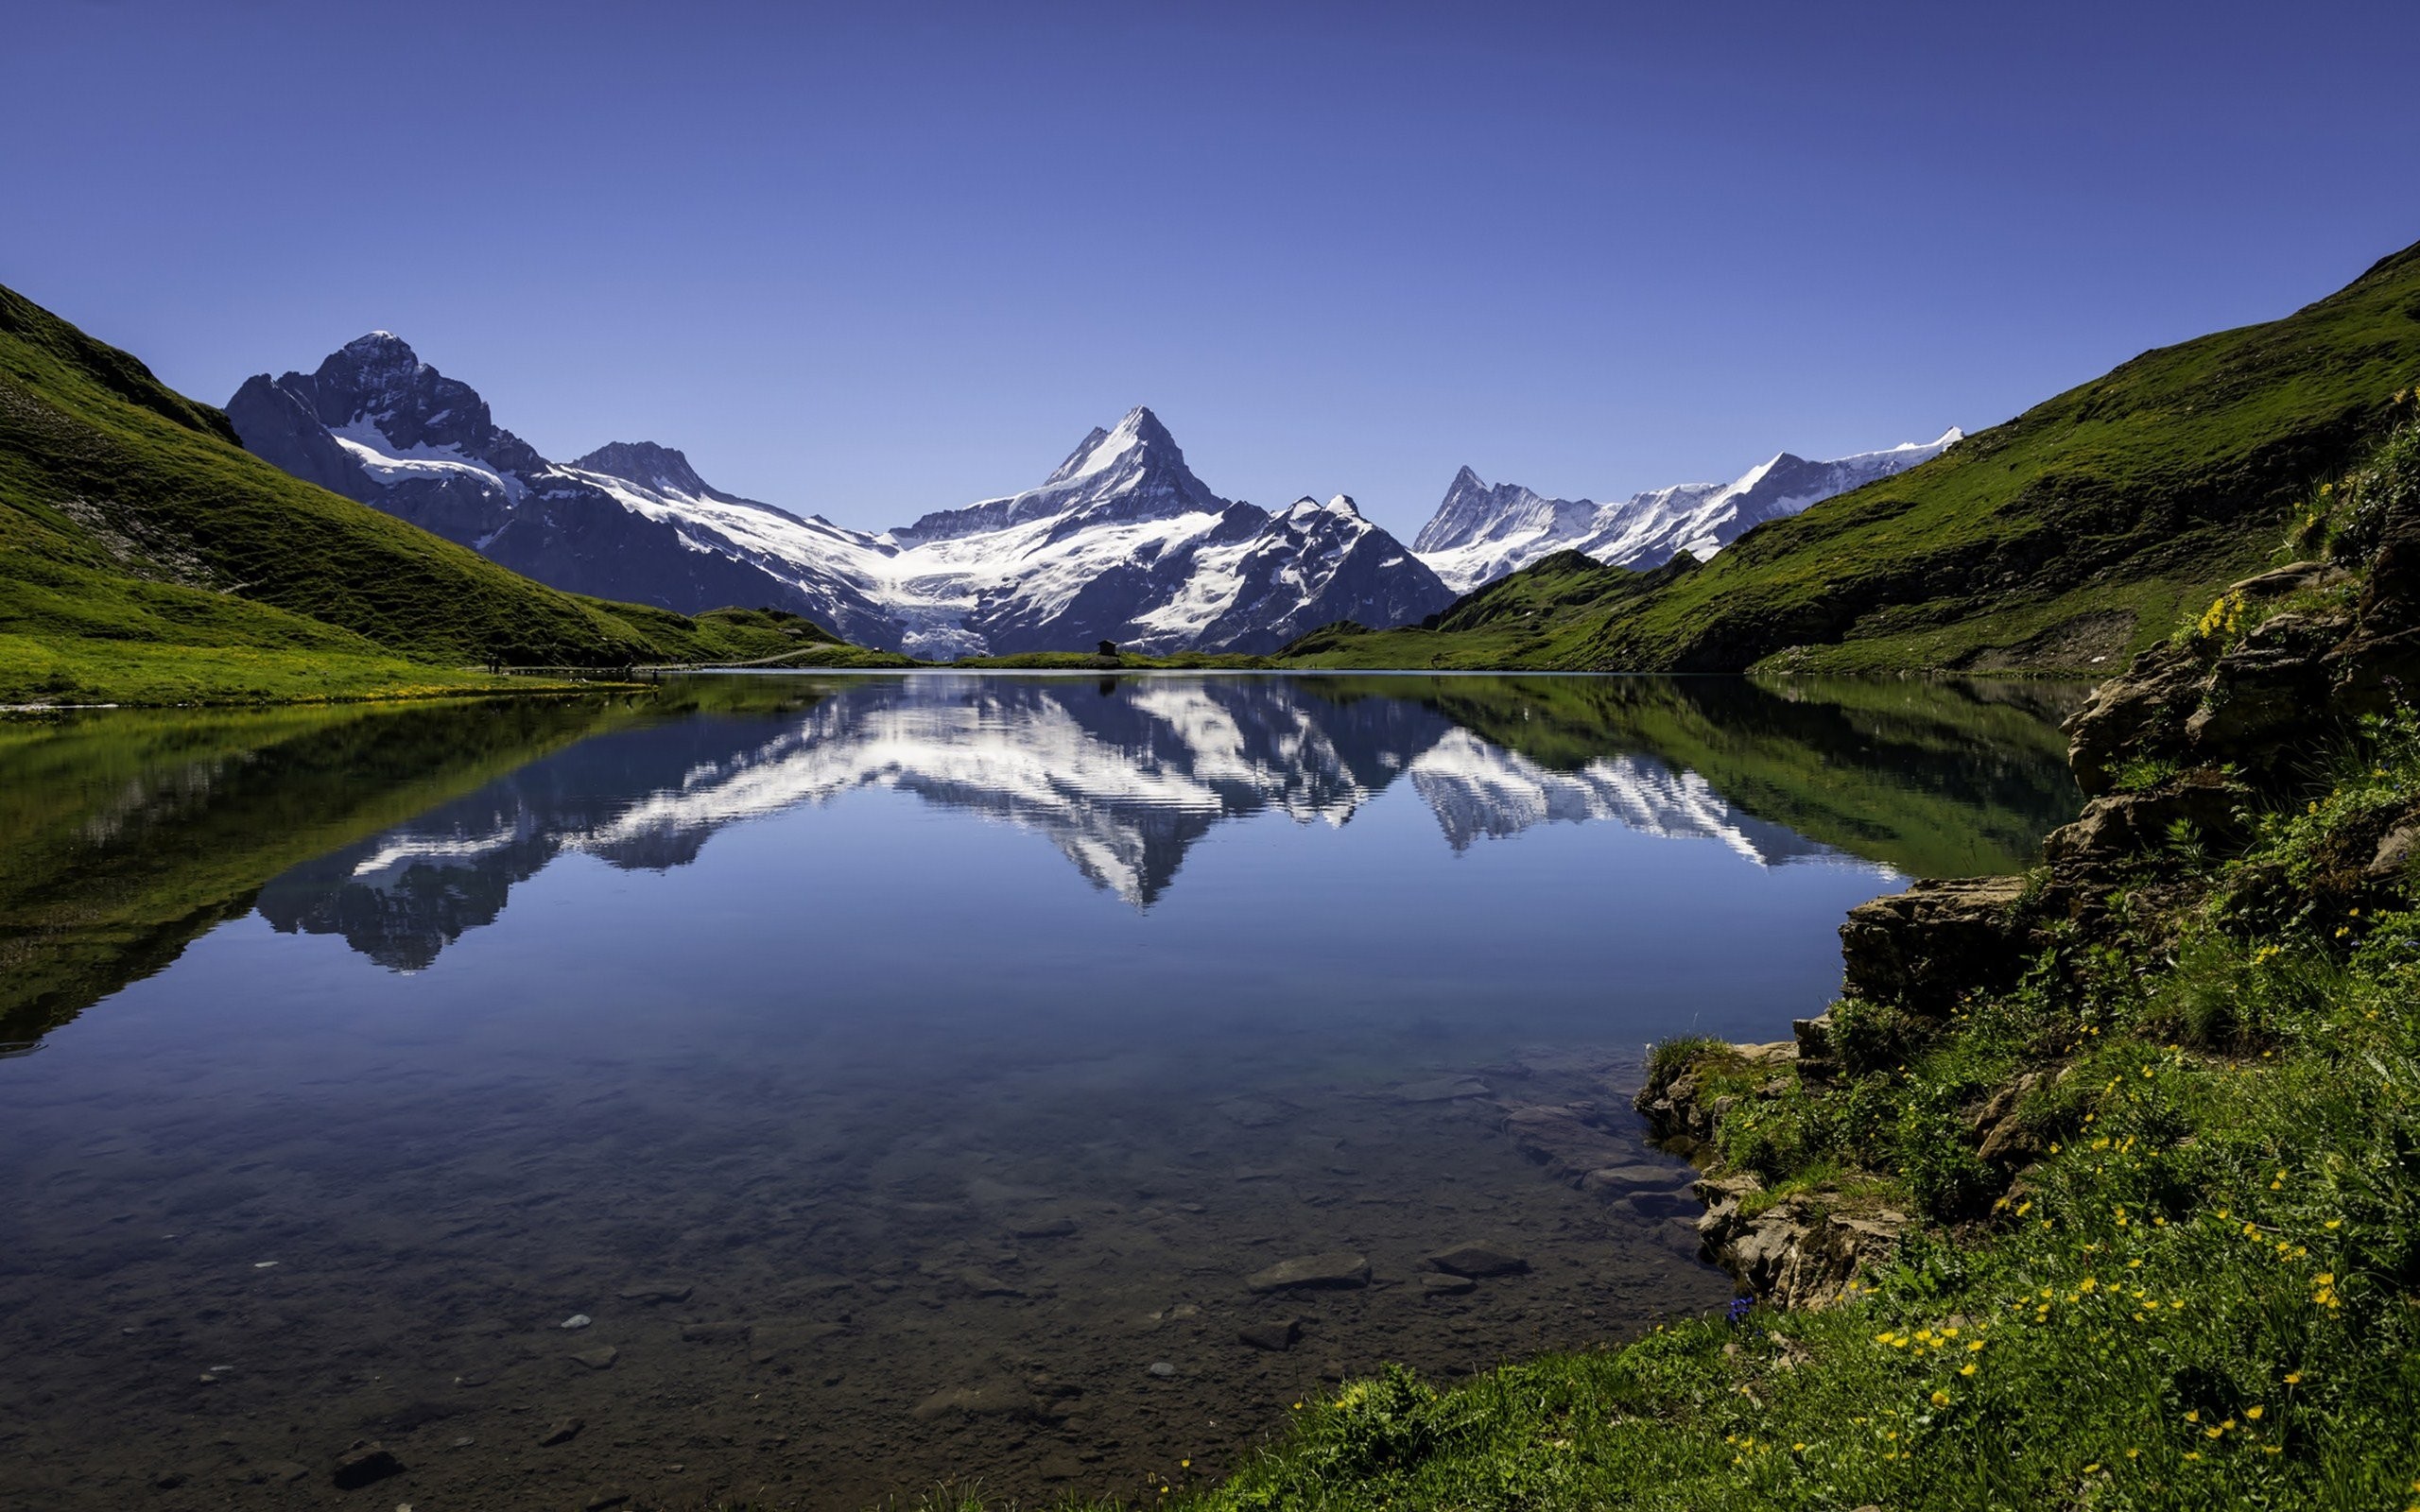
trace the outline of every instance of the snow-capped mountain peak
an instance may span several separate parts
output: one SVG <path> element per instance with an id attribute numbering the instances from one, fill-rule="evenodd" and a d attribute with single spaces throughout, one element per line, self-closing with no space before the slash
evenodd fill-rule
<path id="1" fill-rule="evenodd" d="M 1414 541 L 1414 551 L 1457 592 L 1467 592 L 1560 550 L 1576 549 L 1612 564 L 1643 568 L 1659 565 L 1684 550 L 1704 559 L 1754 526 L 1927 461 L 1964 437 L 1955 426 L 1933 441 L 1907 443 L 1825 461 L 1811 461 L 1783 451 L 1727 484 L 1684 484 L 1643 492 L 1618 502 L 1547 499 L 1515 484 L 1486 485 L 1468 466 L 1459 471 L 1434 514 Z"/>

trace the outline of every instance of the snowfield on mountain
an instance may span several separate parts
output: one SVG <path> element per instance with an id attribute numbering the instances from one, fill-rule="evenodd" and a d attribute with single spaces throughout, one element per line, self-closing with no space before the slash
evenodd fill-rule
<path id="1" fill-rule="evenodd" d="M 1090 648 L 1103 639 L 1138 652 L 1268 652 L 1322 625 L 1347 618 L 1376 628 L 1412 623 L 1446 608 L 1455 593 L 1409 549 L 1361 515 L 1349 497 L 1300 501 L 1277 513 L 1219 496 L 1191 472 L 1176 441 L 1150 410 L 1136 407 L 1110 430 L 1095 429 L 1037 489 L 925 515 L 909 525 L 873 534 L 711 489 L 678 451 L 646 442 L 612 444 L 562 465 L 496 425 L 476 391 L 426 365 L 397 336 L 378 331 L 348 344 L 310 373 L 249 379 L 227 408 L 247 448 L 291 472 L 460 541 L 529 576 L 562 588 L 690 612 L 730 604 L 793 610 L 858 644 L 936 659 Z"/>

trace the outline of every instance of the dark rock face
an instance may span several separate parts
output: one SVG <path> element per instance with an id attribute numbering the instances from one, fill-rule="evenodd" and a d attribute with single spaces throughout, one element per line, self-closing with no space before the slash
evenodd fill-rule
<path id="1" fill-rule="evenodd" d="M 2361 597 L 2353 613 L 2296 609 L 2271 613 L 2225 650 L 2211 655 L 2184 641 L 2163 644 L 2142 653 L 2123 675 L 2105 683 L 2068 722 L 2071 767 L 2088 795 L 2109 794 L 2125 762 L 2145 761 L 2191 767 L 2229 766 L 2256 790 L 2294 777 L 2279 765 L 2287 752 L 2308 745 L 2308 737 L 2352 715 L 2381 711 L 2420 683 L 2420 507 L 2407 507 L 2389 519 Z M 2228 591 L 2249 608 L 2343 583 L 2350 574 L 2328 562 L 2302 562 L 2242 580 Z"/>
<path id="2" fill-rule="evenodd" d="M 2115 794 L 2093 799 L 2076 821 L 2054 832 L 2044 842 L 2044 854 L 2055 866 L 2082 867 L 2139 855 L 2184 837 L 2204 844 L 2231 845 L 2247 833 L 2242 805 L 2251 798 L 2250 790 L 2209 768 L 2196 768 L 2147 791 Z"/>
<path id="3" fill-rule="evenodd" d="M 1947 1012 L 1963 991 L 2011 984 L 2022 971 L 2027 952 L 2027 931 L 2016 911 L 2025 887 L 2021 877 L 1990 877 L 1917 883 L 1910 891 L 1876 899 L 1852 910 L 1841 930 L 1845 994 L 1930 1016 Z"/>

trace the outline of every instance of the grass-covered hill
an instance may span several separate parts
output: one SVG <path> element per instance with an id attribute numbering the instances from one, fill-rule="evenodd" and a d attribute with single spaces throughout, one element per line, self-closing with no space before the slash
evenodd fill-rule
<path id="1" fill-rule="evenodd" d="M 1635 575 L 1564 556 L 1543 561 L 1461 600 L 1430 630 L 1321 631 L 1287 649 L 1287 662 L 1333 666 L 1507 666 L 1719 672 L 1763 662 L 1798 670 L 2111 670 L 2267 556 L 2293 506 L 2377 437 L 2391 396 L 2420 379 L 2420 246 L 2383 260 L 2344 289 L 2282 318 L 2154 351 L 1959 443 L 1936 460 L 1754 530 L 1703 566 Z"/>
<path id="2" fill-rule="evenodd" d="M 479 663 L 595 666 L 662 661 L 751 661 L 833 639 L 803 619 L 751 610 L 691 616 L 575 596 L 533 583 L 458 545 L 289 475 L 244 452 L 221 412 L 170 391 L 132 356 L 99 342 L 11 291 L 0 287 L 0 701 L 173 701 L 360 696 L 479 686 Z"/>

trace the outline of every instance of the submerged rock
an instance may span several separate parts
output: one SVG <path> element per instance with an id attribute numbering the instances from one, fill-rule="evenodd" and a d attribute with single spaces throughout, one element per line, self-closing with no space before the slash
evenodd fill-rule
<path id="1" fill-rule="evenodd" d="M 1468 1278 L 1484 1278 L 1527 1272 L 1530 1267 L 1525 1257 L 1490 1245 L 1472 1243 L 1458 1246 L 1426 1256 L 1426 1263 L 1435 1270 Z"/>
<path id="2" fill-rule="evenodd" d="M 336 1460 L 332 1473 L 333 1484 L 339 1489 L 354 1489 L 403 1472 L 406 1468 L 395 1455 L 381 1445 L 373 1443 L 346 1452 Z"/>
<path id="3" fill-rule="evenodd" d="M 1363 1287 L 1368 1284 L 1372 1269 L 1364 1256 L 1348 1252 L 1332 1252 L 1286 1260 L 1247 1277 L 1247 1286 L 1257 1293 L 1299 1289 Z"/>
<path id="4" fill-rule="evenodd" d="M 1242 1344 L 1257 1349 L 1281 1353 L 1290 1349 L 1300 1335 L 1300 1320 L 1289 1318 L 1284 1320 L 1248 1325 L 1238 1330 L 1237 1338 Z"/>

